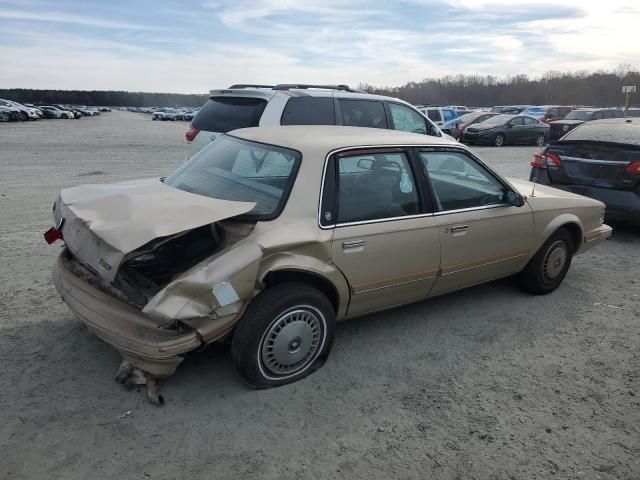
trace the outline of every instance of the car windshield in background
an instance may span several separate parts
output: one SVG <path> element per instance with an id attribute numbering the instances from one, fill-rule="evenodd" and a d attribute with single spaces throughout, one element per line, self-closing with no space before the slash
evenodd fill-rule
<path id="1" fill-rule="evenodd" d="M 536 115 L 545 114 L 547 110 L 546 108 L 540 107 L 532 107 L 534 108 L 529 108 L 525 109 L 522 113 L 522 115 Z"/>
<path id="2" fill-rule="evenodd" d="M 474 112 L 472 113 L 468 113 L 463 115 L 456 119 L 456 121 L 458 121 L 462 123 L 467 123 L 473 121 L 479 117 L 486 114 L 485 112 L 477 113 L 478 112 Z"/>
<path id="3" fill-rule="evenodd" d="M 267 101 L 259 98 L 241 97 L 212 97 L 200 110 L 192 122 L 193 127 L 199 130 L 224 133 L 237 129 L 258 126 L 259 120 L 266 106 Z"/>
<path id="4" fill-rule="evenodd" d="M 483 125 L 502 125 L 506 123 L 513 118 L 515 117 L 511 115 L 498 115 L 490 118 L 480 123 Z"/>
<path id="5" fill-rule="evenodd" d="M 589 111 L 580 111 L 574 110 L 567 114 L 564 118 L 564 120 L 576 120 L 589 121 L 591 120 L 593 116 L 593 112 Z"/>
<path id="6" fill-rule="evenodd" d="M 596 123 L 585 123 L 570 131 L 561 141 L 605 142 L 640 146 L 640 125 L 636 124 L 618 123 Z"/>
<path id="7" fill-rule="evenodd" d="M 256 202 L 255 208 L 248 215 L 261 219 L 274 218 L 281 209 L 292 186 L 300 161 L 300 154 L 292 150 L 247 141 L 222 135 L 165 179 L 166 184 L 185 191 L 218 199 L 231 201 Z"/>

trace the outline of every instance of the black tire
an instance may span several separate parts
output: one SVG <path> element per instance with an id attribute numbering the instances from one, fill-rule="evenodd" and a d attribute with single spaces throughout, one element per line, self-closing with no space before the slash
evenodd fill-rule
<path id="1" fill-rule="evenodd" d="M 335 312 L 332 305 L 325 295 L 311 286 L 300 283 L 282 283 L 269 288 L 258 295 L 250 304 L 234 332 L 231 349 L 231 355 L 241 376 L 248 385 L 256 389 L 270 388 L 291 383 L 301 379 L 319 369 L 324 363 L 329 354 L 332 345 L 335 327 Z M 292 363 L 278 363 L 283 361 Z"/>
<path id="2" fill-rule="evenodd" d="M 60 116 L 64 119 L 69 119 L 69 116 L 67 114 L 63 114 Z"/>
<path id="3" fill-rule="evenodd" d="M 570 266 L 574 249 L 573 240 L 571 234 L 564 228 L 560 228 L 552 235 L 547 240 L 529 262 L 525 268 L 519 275 L 520 284 L 523 289 L 535 295 L 542 295 L 547 294 L 555 290 L 562 282 Z"/>
<path id="4" fill-rule="evenodd" d="M 497 134 L 494 139 L 494 146 L 499 147 L 500 147 L 504 146 L 505 142 L 505 136 L 502 134 Z"/>
<path id="5" fill-rule="evenodd" d="M 19 115 L 20 121 L 27 121 L 29 118 L 27 113 L 23 111 L 20 111 Z"/>
<path id="6" fill-rule="evenodd" d="M 536 139 L 535 144 L 538 146 L 543 146 L 545 143 L 545 135 L 543 134 L 541 134 L 536 137 Z"/>

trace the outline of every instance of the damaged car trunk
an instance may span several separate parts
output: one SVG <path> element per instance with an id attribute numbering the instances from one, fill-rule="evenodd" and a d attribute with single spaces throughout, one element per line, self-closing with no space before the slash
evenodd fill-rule
<path id="1" fill-rule="evenodd" d="M 187 192 L 166 185 L 157 179 L 106 185 L 86 185 L 63 190 L 54 206 L 54 218 L 59 226 L 60 234 L 67 246 L 67 261 L 76 274 L 104 292 L 141 310 L 156 293 L 178 276 L 228 246 L 228 239 L 235 241 L 244 235 L 237 233 L 238 228 L 248 235 L 252 225 L 233 226 L 234 221 L 226 219 L 247 213 L 253 207 L 253 203 L 218 200 Z"/>

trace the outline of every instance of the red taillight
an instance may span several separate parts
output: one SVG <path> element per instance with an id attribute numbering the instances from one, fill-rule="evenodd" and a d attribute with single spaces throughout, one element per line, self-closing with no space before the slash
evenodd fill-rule
<path id="1" fill-rule="evenodd" d="M 534 153 L 534 160 L 529 164 L 535 168 L 543 168 L 551 167 L 556 168 L 561 166 L 562 162 L 558 155 L 553 153 L 548 152 L 544 153 Z"/>
<path id="2" fill-rule="evenodd" d="M 187 141 L 193 141 L 197 135 L 200 131 L 200 130 L 190 125 L 185 135 Z"/>
<path id="3" fill-rule="evenodd" d="M 625 170 L 626 172 L 631 174 L 640 175 L 640 162 L 634 162 L 626 167 Z"/>
<path id="4" fill-rule="evenodd" d="M 45 241 L 49 244 L 51 244 L 58 240 L 64 240 L 62 232 L 57 228 L 53 227 L 52 227 L 44 233 L 44 237 Z"/>

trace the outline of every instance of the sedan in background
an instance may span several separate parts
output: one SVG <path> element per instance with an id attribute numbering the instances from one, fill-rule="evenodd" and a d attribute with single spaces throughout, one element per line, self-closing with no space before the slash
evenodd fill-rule
<path id="1" fill-rule="evenodd" d="M 460 141 L 464 132 L 465 128 L 471 125 L 483 122 L 488 119 L 499 114 L 491 112 L 483 112 L 480 111 L 476 112 L 470 112 L 448 122 L 442 127 L 442 131 L 450 135 L 454 138 Z"/>
<path id="2" fill-rule="evenodd" d="M 549 130 L 549 125 L 542 122 L 532 117 L 521 115 L 505 115 L 503 114 L 494 116 L 482 122 L 465 129 L 462 138 L 463 142 L 469 144 L 479 144 L 492 145 L 498 147 L 508 144 L 531 144 L 543 146 Z"/>
<path id="3" fill-rule="evenodd" d="M 559 139 L 573 129 L 583 123 L 588 121 L 605 119 L 610 118 L 621 118 L 625 116 L 622 110 L 615 108 L 579 108 L 572 111 L 563 119 L 549 123 L 550 127 L 548 140 L 553 141 Z"/>
<path id="4" fill-rule="evenodd" d="M 54 106 L 45 105 L 38 108 L 44 112 L 45 118 L 62 119 L 71 119 L 75 118 L 75 115 L 72 111 L 64 110 Z"/>
<path id="5" fill-rule="evenodd" d="M 537 119 L 545 123 L 565 118 L 574 108 L 570 106 L 532 106 L 522 111 L 522 115 L 527 115 Z"/>
<path id="6" fill-rule="evenodd" d="M 584 123 L 572 130 L 560 140 L 552 143 L 541 153 L 534 155 L 530 179 L 539 183 L 600 200 L 606 204 L 606 219 L 640 224 L 640 120 L 629 118 L 615 118 Z"/>

